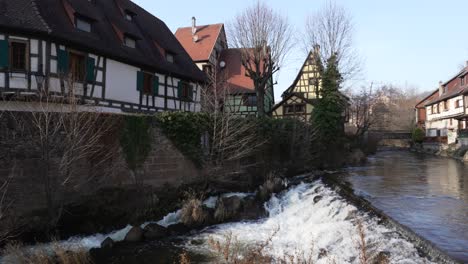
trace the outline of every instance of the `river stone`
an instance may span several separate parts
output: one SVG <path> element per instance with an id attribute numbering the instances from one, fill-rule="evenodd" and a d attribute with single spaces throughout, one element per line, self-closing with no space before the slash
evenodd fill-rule
<path id="1" fill-rule="evenodd" d="M 168 232 L 166 228 L 158 224 L 149 224 L 143 228 L 143 235 L 146 240 L 153 240 L 163 238 L 167 236 L 168 234 Z"/>
<path id="2" fill-rule="evenodd" d="M 182 235 L 187 233 L 190 232 L 191 228 L 182 223 L 178 223 L 178 224 L 171 225 L 167 227 L 167 232 L 170 234 L 168 235 L 175 236 Z"/>
<path id="3" fill-rule="evenodd" d="M 113 247 L 115 243 L 113 239 L 109 237 L 107 237 L 101 244 L 101 248 L 111 248 Z"/>
<path id="4" fill-rule="evenodd" d="M 124 241 L 129 242 L 138 242 L 142 241 L 143 237 L 143 231 L 140 226 L 139 228 L 138 226 L 136 227 L 132 227 L 125 237 Z"/>
<path id="5" fill-rule="evenodd" d="M 242 209 L 243 203 L 243 199 L 237 196 L 233 196 L 231 197 L 223 197 L 219 199 L 216 205 L 214 216 L 215 220 L 219 222 L 223 222 L 225 221 L 234 219 L 238 217 Z"/>
<path id="6" fill-rule="evenodd" d="M 313 200 L 314 204 L 318 203 L 319 201 L 323 199 L 323 196 L 318 195 L 314 197 Z"/>

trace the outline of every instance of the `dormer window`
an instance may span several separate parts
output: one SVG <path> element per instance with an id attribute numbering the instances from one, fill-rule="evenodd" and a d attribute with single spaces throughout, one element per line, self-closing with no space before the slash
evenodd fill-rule
<path id="1" fill-rule="evenodd" d="M 461 86 L 464 86 L 465 84 L 465 76 L 461 76 L 463 77 L 460 77 L 460 82 Z"/>
<path id="2" fill-rule="evenodd" d="M 130 36 L 126 35 L 125 35 L 123 40 L 123 44 L 128 47 L 132 48 L 136 48 L 136 44 L 137 40 L 134 38 Z"/>
<path id="3" fill-rule="evenodd" d="M 174 63 L 174 54 L 167 52 L 166 55 L 166 61 L 171 62 L 169 63 Z"/>
<path id="4" fill-rule="evenodd" d="M 75 24 L 76 28 L 82 31 L 89 32 L 91 32 L 91 24 L 90 20 L 86 19 L 85 18 L 76 16 L 75 20 Z"/>
<path id="5" fill-rule="evenodd" d="M 128 21 L 133 21 L 135 15 L 134 13 L 127 10 L 126 10 L 124 14 L 125 19 Z"/>

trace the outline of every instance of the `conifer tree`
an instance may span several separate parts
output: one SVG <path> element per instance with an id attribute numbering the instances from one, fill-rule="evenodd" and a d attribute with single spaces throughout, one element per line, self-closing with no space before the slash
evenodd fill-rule
<path id="1" fill-rule="evenodd" d="M 332 55 L 328 60 L 325 68 L 322 73 L 322 86 L 319 92 L 318 102 L 314 108 L 312 115 L 312 124 L 313 126 L 319 154 L 323 158 L 331 158 L 335 149 L 336 151 L 342 143 L 344 131 L 343 126 L 343 114 L 345 110 L 345 103 L 343 97 L 339 91 L 340 85 L 342 81 L 342 77 L 339 71 L 337 59 L 336 55 Z"/>

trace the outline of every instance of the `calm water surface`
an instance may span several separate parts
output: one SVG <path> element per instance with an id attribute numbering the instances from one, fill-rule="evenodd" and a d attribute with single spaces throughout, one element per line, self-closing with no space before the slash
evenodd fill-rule
<path id="1" fill-rule="evenodd" d="M 382 210 L 399 222 L 409 227 L 414 231 L 432 242 L 456 259 L 468 264 L 468 166 L 456 160 L 402 151 L 385 151 L 369 158 L 369 162 L 363 167 L 350 168 L 346 177 L 348 181 L 352 183 L 356 193 L 363 196 L 375 206 Z"/>

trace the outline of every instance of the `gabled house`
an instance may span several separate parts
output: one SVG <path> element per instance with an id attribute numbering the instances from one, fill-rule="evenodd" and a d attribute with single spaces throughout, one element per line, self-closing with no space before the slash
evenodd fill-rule
<path id="1" fill-rule="evenodd" d="M 320 71 L 316 62 L 316 56 L 318 49 L 309 53 L 292 85 L 282 94 L 282 101 L 275 105 L 272 110 L 273 117 L 278 118 L 283 118 L 292 117 L 297 118 L 305 122 L 309 121 L 313 110 L 313 106 L 317 100 L 319 91 L 321 87 Z"/>
<path id="2" fill-rule="evenodd" d="M 439 83 L 439 88 L 432 93 L 416 105 L 417 115 L 417 122 L 421 127 L 423 122 L 426 133 L 426 137 L 431 138 L 438 138 L 444 142 L 449 144 L 456 143 L 460 133 L 466 129 L 468 124 L 468 109 L 466 103 L 468 99 L 468 64 L 448 81 Z"/>
<path id="3" fill-rule="evenodd" d="M 175 35 L 197 66 L 204 71 L 213 82 L 216 82 L 216 86 L 221 86 L 222 89 L 216 89 L 226 91 L 227 95 L 222 102 L 223 110 L 243 116 L 253 115 L 257 115 L 257 97 L 253 81 L 247 74 L 245 67 L 242 64 L 242 52 L 245 50 L 237 49 L 230 49 L 227 44 L 227 39 L 223 23 L 219 24 L 196 26 L 196 19 L 192 17 L 192 27 L 188 27 L 180 28 L 176 31 Z M 271 80 L 267 86 L 265 97 L 265 112 L 270 113 L 274 103 L 273 82 Z"/>
<path id="4" fill-rule="evenodd" d="M 198 68 L 165 24 L 160 20 L 129 0 L 100 0 L 96 1 L 72 0 L 43 0 L 39 1 L 23 0 L 0 0 L 0 93 L 3 100 L 29 101 L 44 93 L 60 96 L 71 89 L 66 81 L 72 79 L 74 94 L 81 97 L 85 103 L 95 105 L 103 111 L 120 112 L 196 111 L 200 111 L 200 98 L 202 83 L 206 81 L 206 76 Z M 1 108 L 7 108 L 6 103 Z"/>

